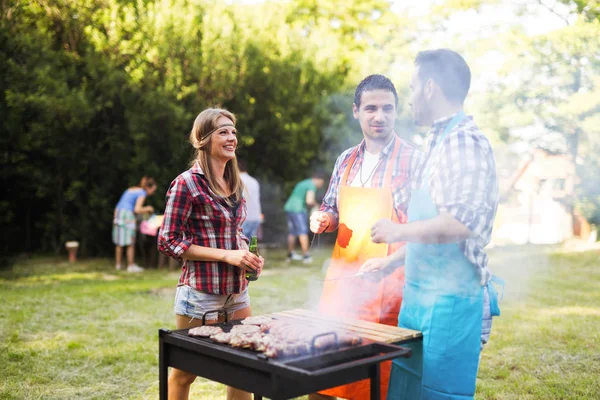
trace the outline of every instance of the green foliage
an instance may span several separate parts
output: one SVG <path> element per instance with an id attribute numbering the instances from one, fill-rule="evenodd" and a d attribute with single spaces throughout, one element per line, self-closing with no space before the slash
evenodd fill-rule
<path id="1" fill-rule="evenodd" d="M 316 165 L 330 169 L 341 151 L 359 142 L 361 135 L 351 111 L 353 89 L 359 80 L 371 73 L 385 73 L 396 83 L 400 99 L 397 133 L 411 140 L 416 130 L 406 107 L 407 83 L 415 52 L 443 35 L 453 14 L 465 15 L 503 4 L 496 0 L 452 0 L 431 8 L 431 15 L 415 17 L 399 2 L 384 0 L 345 2 L 337 0 L 266 1 L 248 5 L 200 0 L 5 0 L 0 2 L 0 154 L 2 169 L 0 180 L 6 194 L 0 201 L 0 218 L 8 240 L 3 241 L 1 257 L 24 252 L 61 252 L 65 240 L 80 240 L 82 255 L 106 254 L 111 250 L 110 233 L 113 207 L 124 189 L 138 182 L 143 174 L 155 177 L 159 185 L 156 197 L 147 200 L 160 211 L 164 205 L 163 196 L 171 180 L 188 166 L 193 153 L 186 136 L 196 114 L 208 106 L 224 106 L 238 115 L 240 136 L 239 155 L 248 160 L 250 172 L 264 184 L 272 238 L 279 238 L 283 232 L 281 205 L 296 182 L 308 176 Z M 599 41 L 598 2 L 561 0 L 567 4 L 564 29 L 532 37 L 517 29 L 502 30 L 496 26 L 487 26 L 484 37 L 455 41 L 459 50 L 472 48 L 473 60 L 491 48 L 503 54 L 505 63 L 498 79 L 492 81 L 486 91 L 471 94 L 468 106 L 477 113 L 477 120 L 494 141 L 512 141 L 511 130 L 540 121 L 547 130 L 566 137 L 571 153 L 588 166 L 598 166 L 600 143 Z M 596 199 L 592 188 L 600 185 L 596 179 L 578 188 L 582 199 Z M 534 7 L 547 7 L 544 1 Z"/>
<path id="2" fill-rule="evenodd" d="M 111 0 L 45 0 L 36 2 L 0 1 L 0 76 L 1 150 L 3 170 L 1 182 L 9 194 L 0 204 L 0 212 L 9 240 L 3 242 L 3 256 L 20 252 L 59 252 L 66 240 L 79 239 L 83 256 L 109 252 L 112 209 L 124 189 L 138 182 L 143 174 L 155 177 L 159 185 L 158 195 L 148 201 L 160 210 L 168 183 L 187 166 L 193 154 L 186 138 L 196 114 L 208 106 L 224 106 L 239 115 L 240 155 L 247 158 L 254 175 L 278 185 L 303 179 L 314 166 L 324 161 L 318 150 L 323 141 L 322 129 L 336 119 L 321 103 L 342 87 L 349 73 L 352 52 L 367 46 L 368 33 L 381 21 L 388 2 L 374 0 L 344 10 L 335 2 L 319 4 L 303 1 L 243 6 L 197 0 L 147 1 Z M 335 29 L 328 23 L 337 20 Z"/>
<path id="3" fill-rule="evenodd" d="M 600 24 L 598 2 L 564 1 L 565 7 L 555 7 L 556 3 L 540 1 L 540 4 L 563 20 L 564 26 L 544 34 L 528 35 L 521 29 L 510 29 L 499 38 L 493 38 L 492 42 L 501 43 L 499 50 L 503 60 L 498 79 L 489 83 L 478 108 L 480 119 L 486 124 L 499 140 L 507 142 L 528 141 L 530 146 L 539 145 L 546 148 L 548 144 L 556 145 L 577 163 L 578 180 L 576 207 L 587 210 L 587 214 L 594 220 L 598 218 L 596 210 L 600 210 L 600 200 L 597 189 L 600 185 L 599 171 L 600 161 Z M 518 137 L 523 127 L 528 127 L 533 132 L 529 138 Z"/>
<path id="4" fill-rule="evenodd" d="M 598 185 L 598 171 L 600 171 L 600 160 L 596 158 L 594 159 L 590 159 L 588 164 L 579 168 L 578 175 L 580 181 L 577 187 L 577 199 L 576 206 L 580 214 L 591 223 L 600 226 L 600 185 Z"/>
<path id="5" fill-rule="evenodd" d="M 599 20 L 600 22 L 600 1 L 596 0 L 559 0 L 563 3 L 569 6 L 574 7 L 577 13 L 583 17 L 588 21 Z"/>

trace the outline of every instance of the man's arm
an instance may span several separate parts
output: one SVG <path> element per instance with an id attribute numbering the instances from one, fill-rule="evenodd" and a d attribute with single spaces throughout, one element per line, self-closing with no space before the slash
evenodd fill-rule
<path id="1" fill-rule="evenodd" d="M 403 265 L 406 257 L 406 246 L 403 246 L 393 253 L 385 257 L 370 259 L 363 264 L 359 270 L 362 273 L 366 273 L 375 280 L 379 280 L 390 274 Z"/>
<path id="2" fill-rule="evenodd" d="M 459 242 L 478 235 L 489 228 L 488 215 L 496 204 L 489 202 L 489 193 L 494 191 L 494 182 L 495 166 L 488 140 L 476 130 L 464 129 L 449 137 L 444 143 L 443 154 L 450 155 L 441 159 L 438 173 L 432 180 L 434 185 L 430 186 L 432 198 L 439 211 L 439 215 L 429 220 L 417 221 L 404 225 L 394 225 L 385 221 L 378 221 L 372 230 L 373 241 L 390 243 L 403 240 L 420 243 L 444 243 Z"/>
<path id="3" fill-rule="evenodd" d="M 313 207 L 316 203 L 316 195 L 315 191 L 309 190 L 308 190 L 306 194 L 306 196 L 305 200 L 308 207 Z"/>
<path id="4" fill-rule="evenodd" d="M 493 214 L 497 204 L 497 184 L 495 163 L 491 147 L 486 137 L 473 125 L 467 125 L 466 127 L 448 136 L 448 140 L 444 140 L 442 152 L 447 156 L 441 158 L 437 173 L 433 178 L 431 184 L 431 191 L 433 200 L 441 214 L 446 213 L 452 216 L 471 232 L 471 236 L 483 237 L 490 229 L 493 222 L 489 217 Z"/>
<path id="5" fill-rule="evenodd" d="M 403 241 L 434 244 L 458 242 L 465 240 L 471 236 L 471 231 L 449 213 L 444 212 L 433 218 L 426 220 L 412 222 L 405 224 L 397 224 L 387 219 L 383 219 L 377 222 L 371 229 L 371 237 L 374 243 L 391 243 Z"/>

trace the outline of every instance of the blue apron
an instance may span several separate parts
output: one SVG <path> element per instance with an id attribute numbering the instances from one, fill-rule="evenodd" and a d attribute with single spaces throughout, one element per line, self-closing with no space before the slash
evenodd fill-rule
<path id="1" fill-rule="evenodd" d="M 414 350 L 411 359 L 394 359 L 387 400 L 405 399 L 409 400 L 424 399 L 473 399 L 479 362 L 483 313 L 483 289 L 476 266 L 470 262 L 456 243 L 438 244 L 425 244 L 408 242 L 405 266 L 405 284 L 399 322 L 400 327 L 418 330 L 423 333 L 423 341 L 406 344 Z M 421 188 L 412 192 L 408 210 L 408 222 L 432 219 L 439 214 L 431 197 L 428 186 L 430 165 L 435 151 L 439 151 L 442 142 L 449 132 L 466 116 L 461 111 L 448 124 L 431 156 L 422 176 Z M 497 309 L 497 297 L 493 288 L 489 292 L 491 302 Z"/>

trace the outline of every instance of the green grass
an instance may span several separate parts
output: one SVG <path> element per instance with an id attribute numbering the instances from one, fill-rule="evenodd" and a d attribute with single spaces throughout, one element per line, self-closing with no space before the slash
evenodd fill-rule
<path id="1" fill-rule="evenodd" d="M 16 264 L 12 270 L 0 273 L 0 399 L 158 399 L 158 360 L 157 329 L 174 327 L 173 300 L 178 273 L 155 269 L 137 275 L 114 271 L 112 260 L 89 260 L 70 265 L 61 260 L 37 258 Z M 594 399 L 600 391 L 600 272 L 597 253 L 553 254 L 546 248 L 498 248 L 490 252 L 494 271 L 507 279 L 507 292 L 501 304 L 502 317 L 495 319 L 491 341 L 482 356 L 478 385 L 478 399 Z M 266 254 L 267 263 L 264 275 L 250 286 L 253 311 L 257 314 L 299 307 L 309 307 L 317 301 L 323 275 L 321 266 L 329 254 L 329 249 L 320 248 L 314 252 L 315 262 L 310 267 L 300 263 L 285 265 L 283 251 L 271 250 Z M 191 398 L 204 400 L 224 398 L 224 386 L 199 378 L 193 386 Z"/>
<path id="2" fill-rule="evenodd" d="M 494 321 L 491 341 L 482 354 L 478 384 L 478 398 L 495 399 L 600 399 L 600 252 L 564 254 L 550 254 L 546 248 L 513 248 L 492 251 L 494 272 L 508 280 L 505 300 L 501 302 L 502 315 Z"/>

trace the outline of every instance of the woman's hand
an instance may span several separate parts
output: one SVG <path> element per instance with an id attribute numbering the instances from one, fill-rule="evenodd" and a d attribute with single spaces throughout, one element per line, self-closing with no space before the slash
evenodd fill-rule
<path id="1" fill-rule="evenodd" d="M 310 221 L 310 230 L 315 234 L 320 234 L 324 232 L 329 226 L 331 221 L 329 215 L 324 212 L 318 211 L 311 214 Z"/>
<path id="2" fill-rule="evenodd" d="M 240 250 L 226 250 L 226 254 L 224 258 L 224 261 L 231 265 L 238 267 L 245 270 L 257 271 L 259 275 L 264 265 L 264 260 L 263 258 L 252 253 L 246 249 L 242 249 Z"/>

